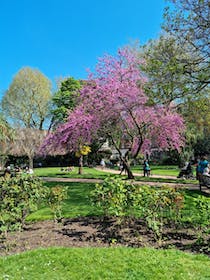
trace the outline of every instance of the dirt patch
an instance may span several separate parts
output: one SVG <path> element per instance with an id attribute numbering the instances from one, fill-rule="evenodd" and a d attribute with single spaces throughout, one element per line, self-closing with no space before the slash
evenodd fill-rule
<path id="1" fill-rule="evenodd" d="M 98 217 L 79 217 L 81 218 L 67 219 L 63 220 L 62 223 L 55 223 L 52 221 L 37 222 L 32 224 L 28 224 L 23 231 L 8 234 L 7 238 L 0 241 L 0 254 L 1 256 L 13 254 L 37 248 L 44 248 L 53 246 L 72 247 L 103 247 L 116 246 L 139 247 L 168 248 L 176 248 L 185 251 L 196 253 L 203 253 L 210 256 L 210 252 L 208 244 L 210 244 L 210 235 L 206 235 L 204 239 L 198 239 L 198 234 L 196 230 L 191 228 L 177 229 L 170 227 L 165 228 L 162 237 L 162 242 L 157 241 L 152 231 L 148 230 L 143 220 L 131 220 L 123 225 L 119 225 L 115 219 L 109 218 L 102 220 Z"/>

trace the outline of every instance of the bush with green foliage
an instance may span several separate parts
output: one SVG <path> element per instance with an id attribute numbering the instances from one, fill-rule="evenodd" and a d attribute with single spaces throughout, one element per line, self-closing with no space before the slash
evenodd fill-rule
<path id="1" fill-rule="evenodd" d="M 128 196 L 129 189 L 133 186 L 130 183 L 128 184 L 124 181 L 118 178 L 107 177 L 103 182 L 102 184 L 96 184 L 96 188 L 92 191 L 90 197 L 93 204 L 101 208 L 103 212 L 104 216 L 113 215 L 119 218 L 126 216 L 130 205 L 128 201 L 129 194 Z"/>
<path id="2" fill-rule="evenodd" d="M 165 224 L 172 220 L 176 223 L 179 219 L 180 210 L 183 206 L 184 198 L 182 194 L 174 189 L 168 187 L 158 188 L 154 188 L 147 186 L 138 186 L 122 180 L 118 178 L 106 178 L 102 184 L 96 184 L 96 188 L 91 192 L 91 199 L 94 204 L 99 207 L 102 208 L 104 215 L 114 215 L 122 221 L 129 217 L 141 218 L 145 219 L 147 226 L 156 234 L 154 235 L 161 240 L 164 223 Z"/>
<path id="3" fill-rule="evenodd" d="M 134 203 L 133 205 L 136 211 L 136 216 L 139 217 L 144 218 L 147 224 L 148 228 L 152 229 L 157 239 L 161 240 L 164 225 L 172 222 L 176 223 L 180 221 L 180 211 L 183 207 L 184 203 L 184 199 L 183 195 L 179 192 L 172 188 L 167 187 L 155 188 L 147 186 L 137 187 L 134 194 L 133 193 L 134 199 Z"/>
<path id="4" fill-rule="evenodd" d="M 29 175 L 23 174 L 16 177 L 1 178 L 0 183 L 0 198 L 1 202 L 0 207 L 0 233 L 7 233 L 7 231 L 16 229 L 20 229 L 24 226 L 26 218 L 31 212 L 37 210 L 39 203 L 45 199 L 46 193 L 46 189 L 43 185 L 39 178 Z"/>
<path id="5" fill-rule="evenodd" d="M 201 243 L 204 241 L 205 237 L 210 231 L 210 201 L 208 200 L 204 197 L 200 195 L 193 201 L 196 212 L 195 214 L 194 212 L 194 218 L 195 219 L 191 220 L 191 224 L 197 229 L 197 243 Z"/>

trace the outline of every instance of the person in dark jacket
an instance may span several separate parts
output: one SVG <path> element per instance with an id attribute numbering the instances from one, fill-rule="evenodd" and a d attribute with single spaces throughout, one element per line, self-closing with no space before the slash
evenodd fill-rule
<path id="1" fill-rule="evenodd" d="M 150 167 L 148 161 L 149 160 L 144 160 L 143 167 L 144 178 L 145 176 L 149 177 L 150 175 Z"/>

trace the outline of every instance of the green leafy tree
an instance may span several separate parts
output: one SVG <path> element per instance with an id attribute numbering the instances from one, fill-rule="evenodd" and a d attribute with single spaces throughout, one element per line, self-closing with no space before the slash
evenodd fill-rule
<path id="1" fill-rule="evenodd" d="M 185 65 L 185 70 L 184 74 L 190 78 L 195 92 L 199 92 L 208 87 L 209 83 L 210 72 L 209 61 L 210 52 L 209 45 L 209 16 L 210 8 L 208 0 L 170 0 L 168 1 L 173 4 L 166 8 L 164 16 L 165 16 L 165 20 L 163 28 L 169 34 L 174 37 L 179 44 L 183 46 L 187 43 L 190 47 L 189 49 L 194 59 L 187 59 L 184 61 Z"/>
<path id="2" fill-rule="evenodd" d="M 76 80 L 72 77 L 70 77 L 61 82 L 60 88 L 59 89 L 57 93 L 52 97 L 53 108 L 51 112 L 52 113 L 52 117 L 51 126 L 53 127 L 57 127 L 57 125 L 62 123 L 65 122 L 68 116 L 70 111 L 72 111 L 76 105 L 78 96 L 79 96 L 79 91 L 81 87 L 81 82 L 77 80 Z"/>
<path id="3" fill-rule="evenodd" d="M 9 121 L 16 125 L 27 128 L 36 128 L 42 130 L 44 125 L 44 123 L 49 115 L 49 111 L 51 98 L 51 83 L 39 70 L 28 67 L 24 67 L 16 74 L 9 88 L 5 93 L 2 100 L 2 109 L 5 116 Z"/>
<path id="4" fill-rule="evenodd" d="M 148 79 L 148 83 L 145 84 L 145 90 L 150 99 L 150 103 L 169 104 L 172 102 L 178 107 L 179 111 L 184 117 L 186 125 L 186 144 L 181 153 L 183 157 L 181 160 L 187 161 L 195 153 L 194 148 L 197 141 L 203 137 L 208 137 L 210 130 L 209 111 L 210 113 L 209 93 L 208 89 L 204 87 L 199 89 L 198 91 L 197 82 L 195 86 L 194 80 L 190 75 L 186 74 L 186 70 L 189 66 L 186 62 L 197 60 L 197 58 L 192 51 L 190 44 L 186 41 L 182 44 L 177 38 L 168 36 L 162 36 L 157 40 L 151 41 L 145 46 L 140 54 L 144 59 L 145 63 L 141 67 Z"/>
<path id="5" fill-rule="evenodd" d="M 201 98 L 193 99 L 189 99 L 188 101 L 182 109 L 182 113 L 187 121 L 192 124 L 196 125 L 196 128 L 201 136 L 203 136 L 206 134 L 210 134 L 210 99 L 209 99 L 205 97 L 199 97 Z"/>
<path id="6" fill-rule="evenodd" d="M 191 156 L 195 155 L 196 156 L 203 154 L 209 154 L 209 147 L 208 142 L 210 138 L 210 99 L 203 97 L 193 98 L 189 98 L 183 105 L 180 109 L 181 114 L 183 115 L 186 123 L 187 123 L 186 141 L 185 152 L 187 149 Z"/>
<path id="7" fill-rule="evenodd" d="M 189 44 L 182 45 L 173 37 L 166 36 L 162 36 L 157 40 L 151 40 L 142 48 L 142 52 L 140 54 L 143 58 L 145 62 L 141 67 L 145 74 L 148 79 L 148 83 L 145 84 L 145 90 L 150 99 L 151 102 L 163 104 L 169 104 L 172 102 L 179 104 L 186 100 L 186 98 L 192 95 L 193 87 L 192 89 L 191 79 L 185 75 L 186 66 L 185 61 L 192 60 L 194 59 L 192 55 L 189 50 Z"/>

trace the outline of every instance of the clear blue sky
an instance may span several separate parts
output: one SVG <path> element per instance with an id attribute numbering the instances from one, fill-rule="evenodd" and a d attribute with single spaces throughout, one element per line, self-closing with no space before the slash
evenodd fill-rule
<path id="1" fill-rule="evenodd" d="M 134 41 L 139 39 L 140 44 L 144 44 L 147 40 L 157 38 L 161 29 L 163 10 L 166 4 L 164 0 L 58 0 L 7 0 L 1 2 L 0 11 L 0 97 L 9 86 L 15 74 L 24 66 L 29 66 L 33 68 L 37 68 L 52 81 L 60 77 L 73 76 L 71 77 L 85 79 L 87 76 L 86 68 L 94 69 L 97 59 L 107 53 L 115 54 L 117 49 Z"/>

